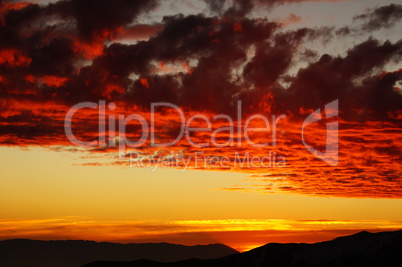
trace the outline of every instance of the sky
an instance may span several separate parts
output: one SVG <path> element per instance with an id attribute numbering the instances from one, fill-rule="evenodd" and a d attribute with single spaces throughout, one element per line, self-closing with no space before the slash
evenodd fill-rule
<path id="1" fill-rule="evenodd" d="M 376 231 L 402 229 L 402 185 L 401 181 L 402 161 L 402 6 L 398 1 L 352 0 L 256 0 L 96 1 L 92 0 L 34 1 L 0 1 L 0 239 L 27 238 L 43 240 L 76 239 L 117 242 L 168 242 L 188 245 L 224 243 L 242 252 L 270 242 L 318 242 L 363 230 Z"/>

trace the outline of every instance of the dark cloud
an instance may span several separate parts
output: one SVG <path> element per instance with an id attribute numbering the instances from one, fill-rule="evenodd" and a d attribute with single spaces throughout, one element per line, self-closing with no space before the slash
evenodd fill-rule
<path id="1" fill-rule="evenodd" d="M 220 14 L 222 13 L 226 0 L 205 0 L 205 2 L 211 11 Z"/>
<path id="2" fill-rule="evenodd" d="M 30 67 L 32 74 L 39 74 L 45 73 L 48 75 L 53 75 L 65 77 L 66 76 L 70 76 L 73 72 L 75 68 L 73 67 L 75 54 L 72 48 L 72 42 L 70 39 L 62 38 L 62 37 L 51 40 L 50 43 L 36 49 L 30 50 L 29 55 L 32 60 Z"/>
<path id="3" fill-rule="evenodd" d="M 0 4 L 7 7 L 2 15 L 0 27 L 0 51 L 1 55 L 0 66 L 4 73 L 2 92 L 15 95 L 16 89 L 25 94 L 29 91 L 34 95 L 39 95 L 47 97 L 56 95 L 47 89 L 48 84 L 66 85 L 71 87 L 62 89 L 56 94 L 64 102 L 62 98 L 72 98 L 77 92 L 86 99 L 95 99 L 103 94 L 96 94 L 99 88 L 95 90 L 85 84 L 89 84 L 96 78 L 101 78 L 113 68 L 99 69 L 98 65 L 89 71 L 83 68 L 82 75 L 77 75 L 80 66 L 85 59 L 97 57 L 103 53 L 104 42 L 112 38 L 117 30 L 121 35 L 125 26 L 131 22 L 140 14 L 148 12 L 157 5 L 157 1 L 96 1 L 86 0 L 82 1 L 66 0 L 44 5 L 4 1 Z M 80 77 L 89 73 L 97 75 L 85 79 Z M 133 35 L 136 28 L 129 27 L 130 34 Z M 57 79 L 63 79 L 63 82 L 57 82 Z M 125 86 L 124 82 L 119 81 L 121 85 Z M 108 82 L 117 78 L 109 78 Z M 50 80 L 54 82 L 42 83 Z M 92 86 L 99 86 L 98 82 Z M 83 99 L 79 97 L 73 100 Z"/>
<path id="4" fill-rule="evenodd" d="M 402 50 L 402 41 L 393 44 L 388 41 L 381 44 L 378 40 L 370 39 L 349 50 L 345 57 L 333 57 L 327 54 L 322 56 L 318 61 L 314 62 L 307 67 L 299 70 L 298 74 L 294 78 L 284 101 L 287 108 L 292 109 L 295 111 L 301 107 L 310 108 L 318 107 L 321 103 L 327 103 L 335 99 L 340 99 L 341 110 L 345 119 L 357 117 L 356 110 L 361 110 L 361 116 L 367 116 L 369 110 L 376 111 L 376 115 L 386 118 L 388 111 L 394 111 L 402 109 L 402 95 L 393 88 L 400 79 L 400 71 L 386 74 L 381 78 L 377 75 L 384 67 L 387 62 L 391 60 L 400 60 Z M 359 86 L 359 79 L 363 81 Z"/>
<path id="5" fill-rule="evenodd" d="M 139 14 L 148 12 L 157 6 L 158 0 L 138 0 L 134 1 L 126 0 L 109 0 L 105 1 L 87 0 L 65 0 L 57 2 L 46 7 L 47 12 L 53 13 L 68 18 L 74 18 L 79 35 L 79 36 L 87 40 L 95 38 L 99 35 L 107 34 L 107 31 L 113 31 L 117 28 L 131 23 Z"/>
<path id="6" fill-rule="evenodd" d="M 43 6 L 31 4 L 17 10 L 11 10 L 6 13 L 0 33 L 5 40 L 1 45 L 7 52 L 15 62 L 4 62 L 1 67 L 8 76 L 4 91 L 14 92 L 17 84 L 21 91 L 32 90 L 35 82 L 47 79 L 66 79 L 58 83 L 38 83 L 38 88 L 33 88 L 39 96 L 56 98 L 59 102 L 71 104 L 81 101 L 105 98 L 122 101 L 146 107 L 153 101 L 167 101 L 194 109 L 221 112 L 232 112 L 236 100 L 242 100 L 257 112 L 263 98 L 271 94 L 273 111 L 287 109 L 297 114 L 300 108 L 313 108 L 337 98 L 343 98 L 344 114 L 351 114 L 353 109 L 360 110 L 362 115 L 372 109 L 383 116 L 400 108 L 399 101 L 401 96 L 394 88 L 400 80 L 399 72 L 385 74 L 381 80 L 377 77 L 389 60 L 399 61 L 401 54 L 401 41 L 394 44 L 388 42 L 380 43 L 372 38 L 350 49 L 345 57 L 322 55 L 318 61 L 310 62 L 319 54 L 311 50 L 301 54 L 297 49 L 301 44 L 319 39 L 328 41 L 337 30 L 332 28 L 301 29 L 281 33 L 279 24 L 262 19 L 251 19 L 243 17 L 258 2 L 242 1 L 234 1 L 232 6 L 227 7 L 223 1 L 206 1 L 211 9 L 219 13 L 224 17 L 206 17 L 202 15 L 177 15 L 164 18 L 157 33 L 147 41 L 140 41 L 131 45 L 111 42 L 107 47 L 104 41 L 112 39 L 113 31 L 130 23 L 141 13 L 150 11 L 158 1 L 84 1 L 66 0 Z M 386 18 L 382 22 L 391 23 L 396 19 L 400 5 L 391 5 L 372 10 L 358 19 Z M 163 74 L 157 68 L 157 64 L 175 64 L 183 61 L 189 66 L 186 72 Z M 308 62 L 307 67 L 300 69 L 294 78 L 286 73 L 294 65 L 297 54 Z M 55 25 L 31 24 L 46 18 L 63 19 L 65 28 Z M 78 68 L 88 52 L 93 52 L 93 60 L 89 66 Z M 33 75 L 34 82 L 21 81 L 18 76 L 26 77 Z M 274 4 L 280 1 L 258 1 L 259 4 Z M 60 88 L 55 92 L 48 84 L 58 84 Z M 147 87 L 142 83 L 141 78 L 147 80 Z M 345 28 L 338 31 L 348 34 Z M 134 74 L 137 79 L 130 78 Z"/>
<path id="7" fill-rule="evenodd" d="M 217 14 L 224 17 L 237 18 L 244 17 L 250 13 L 254 9 L 259 8 L 263 8 L 267 11 L 270 11 L 273 7 L 291 3 L 312 2 L 330 2 L 333 0 L 230 0 L 204 0 L 208 8 L 212 13 Z M 337 1 L 343 1 L 339 0 Z"/>
<path id="8" fill-rule="evenodd" d="M 30 4 L 24 8 L 17 10 L 12 9 L 7 12 L 2 19 L 2 23 L 0 25 L 0 49 L 7 48 L 24 47 L 24 39 L 21 35 L 21 28 L 25 27 L 29 27 L 30 23 L 34 20 L 40 17 L 41 9 L 38 5 L 34 4 Z"/>
<path id="9" fill-rule="evenodd" d="M 209 8 L 212 12 L 217 14 L 222 15 L 225 17 L 236 18 L 243 17 L 251 11 L 254 7 L 254 1 L 242 0 L 236 0 L 232 1 L 230 6 L 228 6 L 229 2 L 225 0 L 216 0 L 218 1 L 210 0 L 205 0 L 206 3 Z M 225 6 L 228 7 L 224 11 Z"/>
<path id="10" fill-rule="evenodd" d="M 137 104 L 149 107 L 151 100 L 172 101 L 176 104 L 190 107 L 194 109 L 228 110 L 232 102 L 227 100 L 239 91 L 239 81 L 232 77 L 232 70 L 247 60 L 247 51 L 252 45 L 259 44 L 261 51 L 266 44 L 261 42 L 269 38 L 278 25 L 264 20 L 255 20 L 245 19 L 238 21 L 226 20 L 220 20 L 216 18 L 207 18 L 201 15 L 194 15 L 186 17 L 180 15 L 164 18 L 164 28 L 154 37 L 147 41 L 141 41 L 133 45 L 113 44 L 106 48 L 101 56 L 94 59 L 93 63 L 90 67 L 82 68 L 79 75 L 71 81 L 69 88 L 84 88 L 88 91 L 94 92 L 94 88 L 102 88 L 101 81 L 117 84 L 127 89 L 125 95 L 120 97 Z M 190 71 L 178 73 L 173 75 L 153 74 L 155 63 L 173 64 L 178 61 L 187 62 L 194 61 L 197 65 Z M 130 82 L 129 77 L 133 73 L 148 80 L 149 88 L 144 87 L 139 80 Z M 75 101 L 82 100 L 83 95 L 90 96 L 77 89 L 68 97 L 76 97 Z M 165 85 L 158 81 L 165 81 Z M 110 77 L 114 77 L 111 82 Z"/>
<path id="11" fill-rule="evenodd" d="M 402 19 L 402 5 L 396 4 L 389 4 L 391 5 L 375 8 L 369 9 L 367 13 L 357 16 L 353 19 L 363 21 L 363 29 L 369 31 L 378 30 L 382 28 L 392 27 Z"/>

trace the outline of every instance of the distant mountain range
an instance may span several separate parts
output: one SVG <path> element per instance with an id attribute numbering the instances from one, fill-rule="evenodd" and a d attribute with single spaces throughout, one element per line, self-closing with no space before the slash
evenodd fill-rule
<path id="1" fill-rule="evenodd" d="M 331 241 L 321 242 L 313 244 L 285 244 L 271 243 L 247 252 L 241 253 L 227 246 L 220 244 L 190 246 L 178 245 L 163 243 L 126 244 L 86 241 L 40 241 L 19 239 L 13 240 L 0 241 L 0 267 L 76 267 L 80 266 L 87 267 L 204 267 L 258 267 L 262 266 L 279 267 L 298 267 L 329 266 L 334 267 L 355 266 L 402 266 L 402 231 L 371 233 L 364 231 L 353 235 L 337 238 Z"/>
<path id="2" fill-rule="evenodd" d="M 313 244 L 285 244 L 271 243 L 244 253 L 239 253 L 218 259 L 207 260 L 195 259 L 188 260 L 172 263 L 164 263 L 147 260 L 141 260 L 129 262 L 93 262 L 82 267 L 178 267 L 259 267 L 267 266 L 272 267 L 311 267 L 315 266 L 320 267 L 349 267 L 358 267 L 362 266 L 367 267 L 377 267 L 402 266 L 402 231 L 373 233 L 363 231 L 354 235 L 337 238 L 331 241 L 321 242 Z"/>
<path id="3" fill-rule="evenodd" d="M 85 241 L 80 240 L 76 241 L 42 241 L 19 239 L 12 240 L 0 241 L 0 267 L 78 267 L 90 262 L 101 260 L 106 261 L 132 261 L 142 259 L 147 259 L 162 262 L 174 262 L 191 258 L 208 259 L 219 258 L 234 254 L 239 252 L 225 245 L 220 244 L 189 246 L 161 243 L 121 244 L 116 243 Z"/>

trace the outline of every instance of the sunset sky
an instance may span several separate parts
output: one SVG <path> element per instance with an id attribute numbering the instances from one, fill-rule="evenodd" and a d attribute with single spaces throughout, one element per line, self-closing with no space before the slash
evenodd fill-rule
<path id="1" fill-rule="evenodd" d="M 0 1 L 0 240 L 19 238 L 46 240 L 77 239 L 118 242 L 168 242 L 188 245 L 222 243 L 243 251 L 271 242 L 317 242 L 364 230 L 379 231 L 402 229 L 402 4 L 396 0 L 142 0 L 134 1 L 120 0 Z M 157 107 L 152 113 L 152 103 L 170 103 L 171 107 Z M 238 164 L 253 158 L 254 164 Z M 307 125 L 308 118 L 320 119 Z M 326 152 L 326 160 L 318 156 Z"/>

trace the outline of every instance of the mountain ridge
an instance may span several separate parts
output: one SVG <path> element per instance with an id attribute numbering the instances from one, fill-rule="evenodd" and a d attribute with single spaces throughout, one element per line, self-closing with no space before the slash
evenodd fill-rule
<path id="1" fill-rule="evenodd" d="M 164 263 L 148 261 L 143 262 L 139 261 L 129 262 L 93 262 L 85 265 L 82 267 L 109 267 L 113 266 L 120 267 L 207 267 L 234 266 L 261 267 L 263 266 L 280 267 L 300 267 L 329 266 L 333 267 L 340 266 L 366 266 L 370 267 L 391 266 L 400 266 L 394 263 L 402 264 L 402 230 L 399 231 L 372 233 L 364 231 L 351 235 L 347 236 L 338 237 L 329 241 L 318 242 L 313 244 L 301 243 L 289 243 L 285 244 L 277 243 L 270 243 L 246 252 L 230 255 L 219 259 L 203 260 L 192 259 L 173 263 Z"/>
<path id="2" fill-rule="evenodd" d="M 206 245 L 199 245 L 189 246 L 164 242 L 154 243 L 131 243 L 125 244 L 109 242 L 102 242 L 83 240 L 51 240 L 47 241 L 27 239 L 11 239 L 9 240 L 0 241 L 0 266 L 15 266 L 24 267 L 37 266 L 46 267 L 50 266 L 67 267 L 80 266 L 89 262 L 100 260 L 111 261 L 130 261 L 146 259 L 163 262 L 176 262 L 182 260 L 194 258 L 206 259 L 219 258 L 240 252 L 223 244 L 218 243 Z"/>

